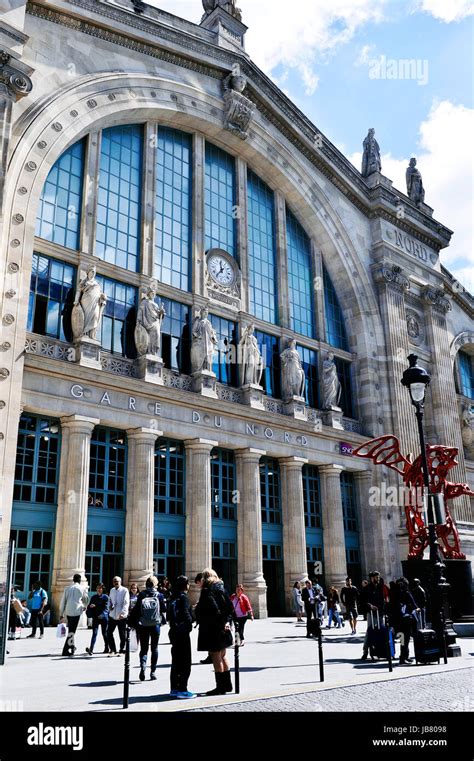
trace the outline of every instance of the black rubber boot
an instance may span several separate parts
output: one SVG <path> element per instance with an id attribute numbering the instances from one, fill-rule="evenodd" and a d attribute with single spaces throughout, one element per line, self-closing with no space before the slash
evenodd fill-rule
<path id="1" fill-rule="evenodd" d="M 206 693 L 207 696 L 212 696 L 221 695 L 225 694 L 226 690 L 224 686 L 225 682 L 225 673 L 221 673 L 215 672 L 216 688 Z"/>
<path id="2" fill-rule="evenodd" d="M 231 672 L 229 671 L 225 671 L 221 676 L 223 677 L 222 681 L 224 689 L 224 693 L 229 693 L 233 691 L 233 688 L 231 678 Z"/>

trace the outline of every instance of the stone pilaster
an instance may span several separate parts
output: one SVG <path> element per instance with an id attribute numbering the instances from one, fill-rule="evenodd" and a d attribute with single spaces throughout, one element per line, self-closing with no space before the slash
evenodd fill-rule
<path id="1" fill-rule="evenodd" d="M 319 466 L 323 527 L 324 559 L 324 565 L 326 589 L 333 585 L 339 590 L 344 584 L 347 574 L 347 568 L 342 498 L 340 476 L 343 468 L 336 465 Z"/>
<path id="2" fill-rule="evenodd" d="M 193 141 L 193 172 L 192 176 L 193 188 L 192 222 L 192 289 L 194 294 L 205 296 L 205 216 L 204 189 L 205 165 L 205 139 L 202 135 L 195 133 Z"/>
<path id="3" fill-rule="evenodd" d="M 278 301 L 279 323 L 281 327 L 290 328 L 290 309 L 288 279 L 287 243 L 286 224 L 286 204 L 284 195 L 279 191 L 275 191 L 275 216 L 276 238 L 276 250 L 278 281 Z"/>
<path id="4" fill-rule="evenodd" d="M 154 477 L 155 443 L 158 437 L 162 435 L 160 431 L 144 428 L 127 430 L 128 454 L 127 485 L 127 498 L 124 569 L 124 580 L 127 585 L 134 581 L 138 584 L 140 588 L 144 587 L 146 580 L 153 572 L 154 505 Z"/>
<path id="5" fill-rule="evenodd" d="M 430 347 L 432 360 L 431 371 L 431 383 L 427 393 L 432 395 L 433 421 L 440 443 L 450 447 L 457 447 L 459 451 L 457 456 L 458 466 L 449 472 L 448 479 L 453 482 L 467 483 L 468 479 L 466 472 L 464 449 L 461 432 L 458 404 L 454 381 L 452 360 L 450 354 L 450 340 L 447 328 L 446 313 L 452 309 L 450 301 L 440 291 L 428 286 L 424 291 L 425 314 L 427 333 L 427 342 Z M 474 522 L 474 515 L 470 497 L 465 495 L 452 501 L 453 515 L 457 521 Z"/>
<path id="6" fill-rule="evenodd" d="M 411 453 L 418 457 L 419 451 L 419 441 L 416 424 L 416 420 L 408 392 L 400 383 L 404 371 L 407 367 L 407 357 L 412 351 L 409 340 L 405 307 L 405 294 L 410 288 L 410 281 L 403 273 L 400 267 L 394 265 L 382 264 L 373 268 L 373 274 L 378 290 L 382 324 L 384 326 L 387 356 L 387 373 L 391 391 L 384 417 L 388 420 L 391 412 L 391 420 L 392 430 L 385 433 L 392 433 L 400 439 L 401 449 L 404 455 Z"/>
<path id="7" fill-rule="evenodd" d="M 97 203 L 99 176 L 100 157 L 101 145 L 101 131 L 94 131 L 89 134 L 86 145 L 85 164 L 83 191 L 83 206 L 84 212 L 80 217 L 81 221 L 80 238 L 80 251 L 93 256 L 95 249 L 97 217 Z"/>
<path id="8" fill-rule="evenodd" d="M 261 513 L 260 460 L 266 451 L 250 448 L 236 452 L 237 482 L 239 492 L 238 515 L 238 570 L 239 580 L 245 587 L 249 595 L 256 618 L 267 618 L 267 588 L 263 573 L 262 523 Z"/>
<path id="9" fill-rule="evenodd" d="M 307 576 L 306 535 L 304 513 L 304 500 L 302 468 L 308 461 L 298 457 L 290 457 L 283 459 L 279 459 L 281 482 L 282 512 L 283 524 L 283 550 L 285 589 L 285 596 L 287 612 L 291 612 L 293 602 L 292 589 L 295 581 L 300 581 Z"/>
<path id="10" fill-rule="evenodd" d="M 187 574 L 191 583 L 191 596 L 192 602 L 197 602 L 198 592 L 194 584 L 194 578 L 198 573 L 211 566 L 212 558 L 211 470 L 210 455 L 213 448 L 217 446 L 219 442 L 203 439 L 185 441 L 186 458 L 186 552 Z"/>
<path id="11" fill-rule="evenodd" d="M 62 594 L 65 588 L 71 584 L 73 575 L 80 573 L 85 584 L 85 560 L 88 508 L 89 475 L 90 469 L 90 448 L 91 436 L 94 428 L 101 420 L 75 415 L 70 417 L 61 418 L 62 439 L 61 443 L 60 474 L 54 550 L 52 589 L 52 600 L 53 614 L 57 614 Z"/>
<path id="12" fill-rule="evenodd" d="M 316 319 L 315 332 L 315 337 L 320 341 L 326 342 L 326 327 L 325 304 L 324 284 L 323 273 L 323 263 L 321 251 L 313 239 L 311 245 L 314 279 L 313 283 L 314 287 L 313 293 L 314 297 L 314 306 Z"/>
<path id="13" fill-rule="evenodd" d="M 156 193 L 155 189 L 156 177 L 156 150 L 158 138 L 158 127 L 156 123 L 146 123 L 145 128 L 145 138 L 143 154 L 143 179 L 141 211 L 143 226 L 143 233 L 141 241 L 141 265 L 140 270 L 143 274 L 153 277 L 154 273 L 155 242 L 156 236 L 155 228 L 156 206 Z"/>
<path id="14" fill-rule="evenodd" d="M 237 242 L 238 260 L 241 272 L 242 281 L 241 286 L 241 310 L 248 313 L 249 307 L 248 289 L 249 285 L 248 264 L 248 203 L 247 180 L 247 163 L 239 156 L 236 160 L 237 211 Z"/>

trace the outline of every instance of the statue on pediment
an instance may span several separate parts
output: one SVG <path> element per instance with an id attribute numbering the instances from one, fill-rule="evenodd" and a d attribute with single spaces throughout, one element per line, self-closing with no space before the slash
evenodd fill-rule
<path id="1" fill-rule="evenodd" d="M 74 341 L 78 341 L 83 338 L 89 338 L 96 341 L 97 333 L 100 325 L 107 301 L 106 295 L 102 292 L 102 288 L 96 278 L 96 268 L 92 266 L 88 268 L 85 278 L 79 282 L 74 301 L 71 317 L 73 336 Z"/>
<path id="2" fill-rule="evenodd" d="M 420 172 L 416 167 L 417 162 L 415 158 L 411 158 L 406 172 L 407 194 L 412 201 L 419 207 L 424 202 L 425 192 L 423 185 L 422 176 Z"/>
<path id="3" fill-rule="evenodd" d="M 305 373 L 302 364 L 300 355 L 296 347 L 296 339 L 291 339 L 286 350 L 280 355 L 282 370 L 282 398 L 285 400 L 295 397 L 304 397 L 305 389 Z"/>
<path id="4" fill-rule="evenodd" d="M 381 172 L 382 166 L 381 162 L 380 149 L 378 143 L 375 138 L 375 130 L 370 127 L 368 134 L 363 143 L 363 151 L 362 168 L 361 172 L 363 177 L 367 177 L 376 172 Z"/>
<path id="5" fill-rule="evenodd" d="M 154 357 L 161 358 L 161 330 L 163 321 L 166 315 L 163 305 L 159 305 L 155 303 L 156 291 L 152 285 L 143 297 L 138 309 L 136 326 L 134 335 L 137 352 L 139 356 L 149 355 Z"/>
<path id="6" fill-rule="evenodd" d="M 242 20 L 242 14 L 240 9 L 236 7 L 235 0 L 202 0 L 203 7 L 206 16 L 210 15 L 215 9 L 219 7 L 223 9 L 232 16 L 240 21 Z"/>
<path id="7" fill-rule="evenodd" d="M 193 374 L 205 371 L 212 372 L 214 354 L 217 350 L 218 343 L 217 334 L 208 318 L 209 314 L 207 307 L 203 307 L 193 321 L 192 332 L 191 363 L 191 369 Z"/>
<path id="8" fill-rule="evenodd" d="M 330 352 L 327 356 L 327 358 L 323 363 L 323 409 L 330 410 L 334 408 L 339 409 L 342 392 L 342 387 L 338 376 L 337 367 L 334 358 L 334 354 Z"/>

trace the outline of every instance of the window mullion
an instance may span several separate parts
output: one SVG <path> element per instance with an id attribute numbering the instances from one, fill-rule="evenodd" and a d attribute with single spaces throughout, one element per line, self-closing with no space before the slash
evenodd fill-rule
<path id="1" fill-rule="evenodd" d="M 248 259 L 248 190 L 247 163 L 239 156 L 236 160 L 236 200 L 238 213 L 237 216 L 237 260 L 240 266 L 242 279 L 241 288 L 241 308 L 243 312 L 249 312 L 249 282 Z"/>
<path id="2" fill-rule="evenodd" d="M 316 323 L 315 328 L 315 338 L 322 342 L 327 342 L 326 314 L 325 311 L 325 296 L 323 274 L 323 263 L 321 251 L 316 244 L 314 240 L 311 240 L 311 245 L 314 280 L 314 306 Z"/>
<path id="3" fill-rule="evenodd" d="M 80 243 L 80 251 L 91 256 L 95 255 L 96 228 L 97 220 L 97 204 L 99 180 L 101 142 L 101 132 L 97 131 L 89 134 L 86 147 L 85 166 L 83 185 L 83 212 L 81 218 Z"/>
<path id="4" fill-rule="evenodd" d="M 286 204 L 284 195 L 279 191 L 275 191 L 275 200 L 274 204 L 275 212 L 276 261 L 278 282 L 277 286 L 278 290 L 278 307 L 279 317 L 278 321 L 280 326 L 290 328 L 290 305 L 288 277 L 287 239 L 286 226 Z"/>
<path id="5" fill-rule="evenodd" d="M 156 206 L 156 171 L 158 136 L 158 124 L 148 122 L 145 126 L 144 138 L 145 142 L 143 152 L 143 170 L 141 216 L 141 233 L 140 240 L 141 258 L 139 270 L 144 276 L 153 277 L 156 234 L 155 226 Z"/>
<path id="6" fill-rule="evenodd" d="M 205 296 L 205 215 L 205 137 L 195 132 L 193 139 L 192 187 L 193 191 L 192 202 L 192 243 L 191 266 L 192 290 L 194 294 Z"/>

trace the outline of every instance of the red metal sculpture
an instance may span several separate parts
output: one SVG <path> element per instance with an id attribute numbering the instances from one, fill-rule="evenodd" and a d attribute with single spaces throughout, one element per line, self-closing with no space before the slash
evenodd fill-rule
<path id="1" fill-rule="evenodd" d="M 394 435 L 386 435 L 366 442 L 353 451 L 354 456 L 370 459 L 377 465 L 384 465 L 394 470 L 402 476 L 406 489 L 406 497 L 404 505 L 409 536 L 409 559 L 421 559 L 429 541 L 428 527 L 425 525 L 418 495 L 423 494 L 424 487 L 421 455 L 412 462 L 400 452 L 400 442 Z M 461 552 L 458 530 L 449 510 L 448 501 L 464 494 L 474 496 L 474 492 L 466 484 L 447 482 L 447 473 L 458 464 L 456 458 L 459 449 L 440 445 L 426 445 L 431 494 L 440 493 L 444 495 L 446 516 L 446 523 L 436 526 L 436 532 L 444 557 L 448 559 L 465 559 L 465 555 Z"/>

